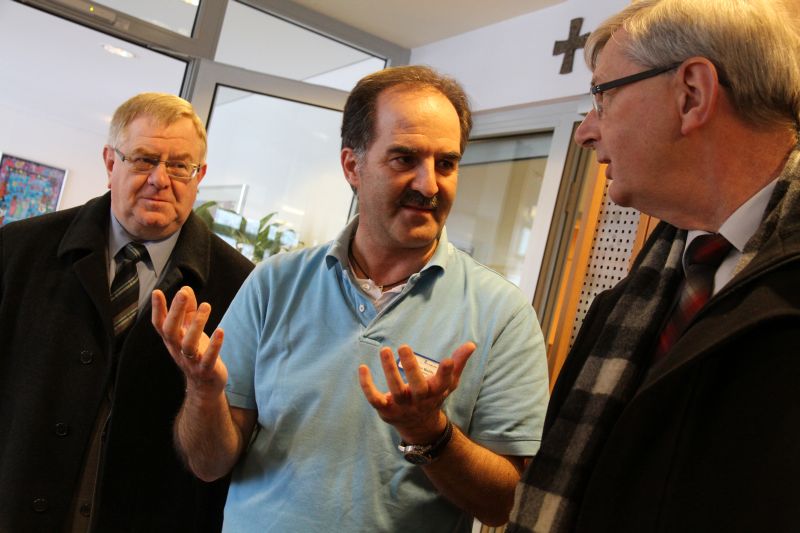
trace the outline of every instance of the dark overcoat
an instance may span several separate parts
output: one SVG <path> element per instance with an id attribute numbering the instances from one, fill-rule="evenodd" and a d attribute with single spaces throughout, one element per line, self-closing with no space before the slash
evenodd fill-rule
<path id="1" fill-rule="evenodd" d="M 715 295 L 699 313 L 665 359 L 649 371 L 632 400 L 624 408 L 592 469 L 586 492 L 579 507 L 576 531 L 596 533 L 799 531 L 800 523 L 796 502 L 800 501 L 800 235 L 795 231 L 774 234 L 748 266 Z M 624 289 L 625 282 L 596 297 L 555 386 L 544 431 L 549 430 L 614 305 Z M 666 226 L 663 222 L 655 231 L 650 244 Z"/>
<path id="2" fill-rule="evenodd" d="M 228 480 L 204 484 L 187 471 L 173 446 L 172 425 L 184 395 L 184 380 L 151 323 L 149 306 L 142 311 L 113 362 L 106 252 L 110 213 L 109 193 L 78 207 L 13 223 L 0 229 L 0 532 L 63 532 L 102 398 L 113 382 L 114 389 L 97 486 L 99 497 L 92 512 L 95 531 L 214 531 L 220 528 Z M 207 331 L 210 335 L 253 265 L 215 235 L 192 213 L 184 225 L 160 287 L 170 300 L 182 285 L 192 286 L 199 299 L 213 305 Z"/>

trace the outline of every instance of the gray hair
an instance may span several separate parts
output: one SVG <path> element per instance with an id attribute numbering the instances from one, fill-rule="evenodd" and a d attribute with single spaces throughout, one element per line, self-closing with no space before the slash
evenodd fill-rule
<path id="1" fill-rule="evenodd" d="M 136 119 L 145 116 L 164 126 L 169 126 L 180 119 L 187 118 L 191 120 L 200 142 L 200 151 L 201 159 L 204 163 L 207 149 L 207 135 L 204 125 L 197 115 L 191 103 L 173 94 L 149 92 L 150 93 L 141 93 L 129 99 L 118 107 L 113 116 L 109 127 L 108 142 L 110 146 L 117 147 L 123 142 L 126 135 L 128 126 Z"/>
<path id="2" fill-rule="evenodd" d="M 734 106 L 742 119 L 756 126 L 785 125 L 796 132 L 800 123 L 800 35 L 797 29 L 800 23 L 780 0 L 640 0 L 607 20 L 589 36 L 584 52 L 587 63 L 593 71 L 602 49 L 618 30 L 624 29 L 630 37 L 623 50 L 627 57 L 645 67 L 653 68 L 683 61 L 692 56 L 705 57 L 715 65 L 720 81 L 727 87 Z"/>

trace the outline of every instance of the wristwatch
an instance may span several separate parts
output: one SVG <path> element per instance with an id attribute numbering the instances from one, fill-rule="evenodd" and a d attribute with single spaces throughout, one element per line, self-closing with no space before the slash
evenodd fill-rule
<path id="1" fill-rule="evenodd" d="M 403 453 L 405 460 L 416 465 L 425 465 L 430 464 L 437 459 L 452 438 L 453 430 L 453 423 L 448 419 L 445 429 L 441 436 L 433 443 L 425 445 L 408 444 L 401 440 L 398 446 L 398 450 Z"/>

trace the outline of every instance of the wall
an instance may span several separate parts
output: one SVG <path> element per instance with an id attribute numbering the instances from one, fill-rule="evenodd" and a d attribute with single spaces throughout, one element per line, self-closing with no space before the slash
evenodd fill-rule
<path id="1" fill-rule="evenodd" d="M 573 73 L 564 75 L 559 74 L 564 55 L 552 55 L 555 41 L 567 40 L 571 19 L 580 17 L 584 18 L 581 34 L 590 32 L 607 17 L 628 5 L 631 0 L 569 0 L 560 4 L 414 49 L 411 54 L 411 62 L 430 65 L 452 75 L 462 83 L 470 96 L 475 112 L 528 104 L 552 102 L 585 95 L 589 87 L 591 75 L 583 60 L 583 49 L 575 54 Z"/>
<path id="2" fill-rule="evenodd" d="M 102 161 L 102 148 L 106 141 L 104 135 L 74 127 L 37 114 L 28 109 L 18 109 L 0 101 L 0 115 L 4 124 L 0 127 L 0 151 L 9 154 L 60 168 L 66 168 L 68 172 L 59 207 L 61 209 L 84 203 L 87 199 L 104 193 L 106 189 L 106 175 Z M 94 151 L 81 149 L 75 147 L 92 147 Z"/>

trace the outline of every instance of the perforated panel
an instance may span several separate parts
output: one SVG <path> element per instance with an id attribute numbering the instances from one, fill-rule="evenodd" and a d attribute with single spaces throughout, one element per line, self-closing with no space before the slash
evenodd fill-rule
<path id="1" fill-rule="evenodd" d="M 640 212 L 634 209 L 621 207 L 611 202 L 607 194 L 609 184 L 606 184 L 602 206 L 600 210 L 588 262 L 586 274 L 582 285 L 570 342 L 571 346 L 593 299 L 599 293 L 614 286 L 627 275 L 629 259 L 633 248 L 640 216 Z"/>

